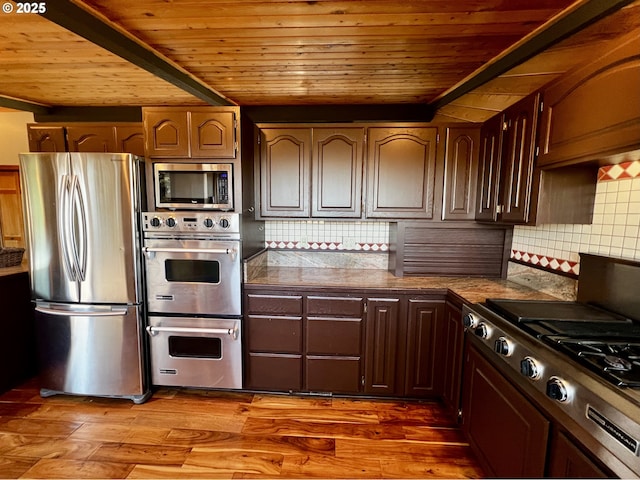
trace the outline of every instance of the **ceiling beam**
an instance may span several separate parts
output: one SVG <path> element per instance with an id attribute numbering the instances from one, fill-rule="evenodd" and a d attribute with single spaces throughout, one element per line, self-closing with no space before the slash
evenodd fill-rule
<path id="1" fill-rule="evenodd" d="M 633 2 L 635 0 L 587 0 L 557 20 L 551 20 L 548 25 L 544 26 L 527 39 L 486 66 L 477 71 L 458 85 L 444 93 L 429 104 L 435 111 L 508 71 L 545 50 L 547 48 L 566 38 L 602 18 Z"/>
<path id="2" fill-rule="evenodd" d="M 46 114 L 50 112 L 50 108 L 44 105 L 23 100 L 21 100 L 3 96 L 0 96 L 0 106 L 17 110 L 26 111 L 32 112 L 36 114 Z"/>
<path id="3" fill-rule="evenodd" d="M 203 84 L 187 73 L 174 65 L 160 54 L 134 40 L 116 28 L 69 0 L 57 0 L 53 2 L 47 2 L 46 11 L 40 15 L 45 18 L 84 38 L 162 79 L 201 99 L 212 105 L 235 105 L 231 101 Z"/>

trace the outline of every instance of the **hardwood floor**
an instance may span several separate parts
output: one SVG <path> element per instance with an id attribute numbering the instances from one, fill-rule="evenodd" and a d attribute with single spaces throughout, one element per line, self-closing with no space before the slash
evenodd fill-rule
<path id="1" fill-rule="evenodd" d="M 459 429 L 437 402 L 412 402 L 326 397 L 303 397 L 160 388 L 146 404 L 136 405 L 127 400 L 66 396 L 40 397 L 33 382 L 0 395 L 0 478 L 298 478 L 477 478 L 483 475 Z"/>

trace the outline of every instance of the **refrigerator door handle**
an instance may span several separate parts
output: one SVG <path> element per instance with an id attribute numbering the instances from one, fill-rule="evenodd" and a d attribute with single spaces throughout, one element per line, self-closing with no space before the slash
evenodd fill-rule
<path id="1" fill-rule="evenodd" d="M 73 260 L 75 264 L 79 280 L 84 281 L 86 277 L 87 255 L 86 249 L 87 245 L 86 214 L 80 183 L 77 175 L 74 175 L 72 180 L 70 210 L 70 222 L 72 244 Z"/>
<path id="2" fill-rule="evenodd" d="M 127 312 L 127 308 L 113 308 L 110 310 L 76 310 L 52 308 L 53 307 L 36 306 L 35 311 L 42 313 L 60 316 L 79 316 L 96 317 L 119 316 L 124 316 Z"/>
<path id="3" fill-rule="evenodd" d="M 71 248 L 70 213 L 71 182 L 68 175 L 64 174 L 61 177 L 61 193 L 59 199 L 58 198 L 60 207 L 58 211 L 58 230 L 59 240 L 62 251 L 62 255 L 66 269 L 72 281 L 77 281 L 77 272 L 70 252 Z"/>

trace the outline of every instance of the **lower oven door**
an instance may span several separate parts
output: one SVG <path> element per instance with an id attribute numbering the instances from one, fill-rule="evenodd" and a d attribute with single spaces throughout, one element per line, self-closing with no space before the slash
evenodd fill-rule
<path id="1" fill-rule="evenodd" d="M 145 266 L 148 309 L 149 313 L 166 313 L 204 315 L 241 315 L 241 288 L 240 241 L 233 240 L 145 239 Z"/>
<path id="2" fill-rule="evenodd" d="M 150 338 L 150 344 L 152 381 L 153 385 L 231 389 L 242 389 L 242 360 L 241 319 L 233 319 L 176 317 L 163 317 L 149 316 L 147 330 Z"/>

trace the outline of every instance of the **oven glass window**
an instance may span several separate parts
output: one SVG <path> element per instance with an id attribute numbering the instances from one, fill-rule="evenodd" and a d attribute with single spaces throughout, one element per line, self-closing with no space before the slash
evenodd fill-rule
<path id="1" fill-rule="evenodd" d="M 200 171 L 196 172 L 180 171 L 159 171 L 158 175 L 160 204 L 187 204 L 200 205 L 205 204 L 209 205 L 216 204 L 227 204 L 229 200 L 228 195 L 228 173 L 225 171 Z"/>
<path id="2" fill-rule="evenodd" d="M 222 359 L 222 342 L 220 338 L 200 337 L 174 336 L 168 337 L 169 353 L 171 357 L 201 358 L 216 359 Z"/>
<path id="3" fill-rule="evenodd" d="M 220 284 L 220 261 L 168 259 L 165 262 L 165 279 L 170 282 L 191 283 L 205 283 Z"/>

